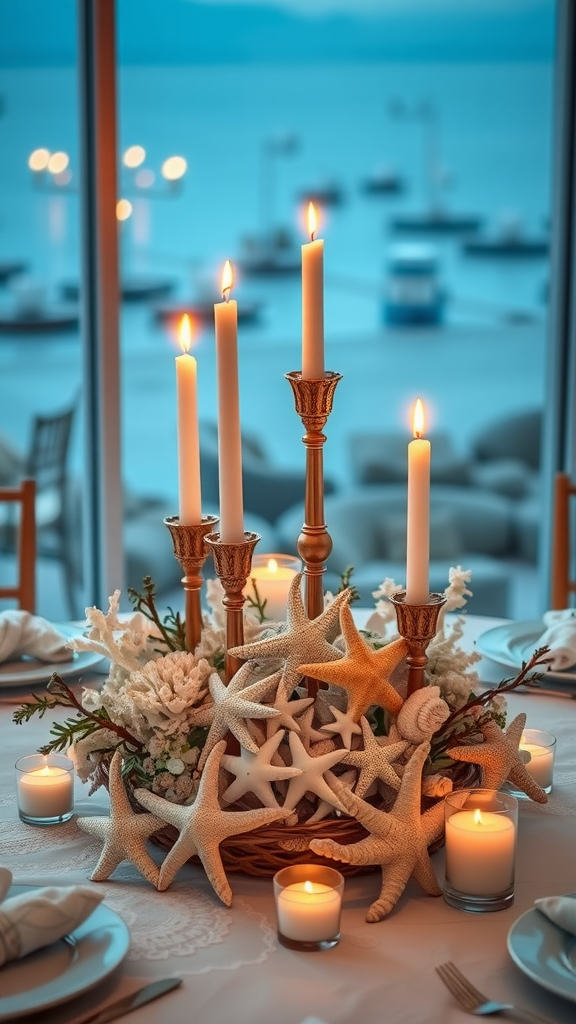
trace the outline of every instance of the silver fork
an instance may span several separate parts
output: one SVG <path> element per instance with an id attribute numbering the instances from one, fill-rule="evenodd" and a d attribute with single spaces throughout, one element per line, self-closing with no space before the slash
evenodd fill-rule
<path id="1" fill-rule="evenodd" d="M 435 968 L 440 978 L 465 1011 L 475 1015 L 483 1016 L 513 1011 L 519 1019 L 523 1019 L 530 1024 L 555 1024 L 550 1019 L 529 1010 L 509 1004 L 491 1001 L 470 983 L 467 979 L 453 963 L 447 962 Z"/>

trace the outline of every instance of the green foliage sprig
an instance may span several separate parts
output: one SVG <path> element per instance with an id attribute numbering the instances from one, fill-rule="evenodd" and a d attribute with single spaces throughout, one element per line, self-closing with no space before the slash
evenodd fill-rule
<path id="1" fill-rule="evenodd" d="M 58 674 L 54 672 L 47 686 L 50 696 L 42 698 L 33 693 L 32 700 L 24 703 L 13 714 L 14 724 L 22 724 L 30 720 L 35 714 L 41 719 L 47 711 L 57 707 L 68 707 L 76 709 L 76 715 L 60 723 L 53 723 L 49 733 L 55 738 L 39 749 L 43 755 L 67 749 L 70 744 L 85 738 L 99 730 L 106 729 L 116 733 L 126 745 L 137 751 L 143 749 L 143 744 L 126 729 L 111 720 L 105 709 L 88 710 L 83 707 L 74 694 Z"/>
<path id="2" fill-rule="evenodd" d="M 185 626 L 181 618 L 180 613 L 168 608 L 168 612 L 162 619 L 156 607 L 156 588 L 150 576 L 145 576 L 143 580 L 143 593 L 133 588 L 128 587 L 128 597 L 135 610 L 142 613 L 148 620 L 154 623 L 170 651 L 186 651 Z M 166 653 L 161 650 L 157 653 Z"/>
<path id="3" fill-rule="evenodd" d="M 246 602 L 250 608 L 254 608 L 261 624 L 268 618 L 265 611 L 267 603 L 267 598 L 261 598 L 258 591 L 256 580 L 253 576 L 250 581 L 253 591 L 253 596 L 249 591 L 246 595 Z"/>

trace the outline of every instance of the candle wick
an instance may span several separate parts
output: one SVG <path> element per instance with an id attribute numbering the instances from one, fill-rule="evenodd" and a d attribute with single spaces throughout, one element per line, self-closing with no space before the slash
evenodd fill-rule
<path id="1" fill-rule="evenodd" d="M 315 230 L 312 230 L 310 234 L 310 240 L 313 241 L 315 240 Z"/>
<path id="2" fill-rule="evenodd" d="M 230 287 L 226 288 L 222 291 L 222 297 L 225 302 L 228 303 L 230 299 L 231 289 Z"/>

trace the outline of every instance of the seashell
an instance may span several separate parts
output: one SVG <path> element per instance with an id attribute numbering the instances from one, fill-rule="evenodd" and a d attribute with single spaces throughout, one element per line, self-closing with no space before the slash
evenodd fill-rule
<path id="1" fill-rule="evenodd" d="M 433 798 L 438 798 L 443 797 L 453 791 L 453 784 L 452 780 L 438 773 L 422 778 L 422 795 Z"/>
<path id="2" fill-rule="evenodd" d="M 440 727 L 448 717 L 450 713 L 448 705 L 440 696 L 440 688 L 436 686 L 427 686 L 416 691 L 409 696 L 398 713 L 396 721 L 396 726 L 401 738 L 405 739 L 414 744 L 418 744 L 428 740 Z"/>

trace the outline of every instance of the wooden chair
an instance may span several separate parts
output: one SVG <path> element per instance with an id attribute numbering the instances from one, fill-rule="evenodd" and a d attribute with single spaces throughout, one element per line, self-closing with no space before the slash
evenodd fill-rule
<path id="1" fill-rule="evenodd" d="M 576 594 L 576 568 L 574 560 L 576 552 L 576 545 L 570 538 L 576 536 L 576 503 L 573 507 L 572 499 L 576 496 L 576 485 L 567 473 L 560 472 L 556 474 L 554 486 L 554 503 L 552 553 L 551 599 L 551 609 L 566 609 L 573 603 L 572 596 Z"/>
<path id="2" fill-rule="evenodd" d="M 26 479 L 19 486 L 10 488 L 0 488 L 0 502 L 11 503 L 16 506 L 16 516 L 18 541 L 17 546 L 17 581 L 14 585 L 0 586 L 0 599 L 16 599 L 19 608 L 35 613 L 36 599 L 36 526 L 35 509 L 36 487 L 34 480 Z"/>

